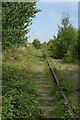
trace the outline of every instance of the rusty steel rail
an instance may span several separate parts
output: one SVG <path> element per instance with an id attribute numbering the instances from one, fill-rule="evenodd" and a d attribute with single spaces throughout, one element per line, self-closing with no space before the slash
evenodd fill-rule
<path id="1" fill-rule="evenodd" d="M 52 68 L 50 63 L 48 59 L 47 61 L 49 66 L 52 74 L 55 80 L 61 91 L 63 97 L 67 104 L 67 106 L 70 111 L 73 115 L 75 119 L 76 120 L 76 116 L 71 107 L 66 96 L 64 92 L 61 88 L 58 80 L 54 72 L 53 68 Z"/>
<path id="2" fill-rule="evenodd" d="M 51 66 L 49 61 L 47 59 L 48 63 L 49 67 L 50 65 L 50 69 L 55 80 L 58 85 L 59 85 L 59 82 L 54 72 L 52 67 Z"/>

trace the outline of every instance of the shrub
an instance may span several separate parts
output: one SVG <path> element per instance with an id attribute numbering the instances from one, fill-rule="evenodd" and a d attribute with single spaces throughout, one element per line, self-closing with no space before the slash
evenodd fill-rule
<path id="1" fill-rule="evenodd" d="M 41 44 L 39 40 L 40 39 L 34 39 L 33 43 L 32 43 L 35 48 L 40 49 L 41 48 Z"/>

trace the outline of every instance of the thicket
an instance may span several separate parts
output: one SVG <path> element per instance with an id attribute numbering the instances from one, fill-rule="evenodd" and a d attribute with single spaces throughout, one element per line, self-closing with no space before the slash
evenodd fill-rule
<path id="1" fill-rule="evenodd" d="M 2 74 L 3 72 L 2 79 L 3 79 L 2 84 L 2 107 L 3 105 L 2 112 L 2 118 L 3 120 L 7 119 L 11 120 L 18 119 L 20 120 L 25 119 L 29 119 L 36 120 L 40 118 L 41 116 L 41 112 L 39 108 L 38 107 L 39 102 L 37 97 L 38 95 L 38 93 L 35 87 L 34 81 L 33 80 L 34 72 L 31 71 L 28 65 L 31 64 L 31 58 L 33 57 L 34 53 L 33 54 L 33 49 L 29 48 L 27 48 L 24 50 L 23 51 L 22 47 L 14 46 L 14 48 L 12 49 L 5 49 L 7 50 L 3 52 L 3 57 Z M 28 53 L 32 52 L 32 55 Z"/>
<path id="2" fill-rule="evenodd" d="M 3 64 L 3 97 L 2 101 L 3 99 L 2 118 L 3 120 L 7 119 L 11 120 L 18 119 L 22 119 L 20 120 L 24 119 L 31 118 L 34 120 L 35 120 L 41 116 L 40 110 L 38 108 L 38 100 L 36 96 L 38 95 L 38 94 L 34 88 L 34 85 L 32 83 L 32 77 L 29 72 L 27 77 L 27 75 L 23 78 L 24 73 L 25 73 L 24 69 L 25 69 L 24 67 L 17 64 L 16 65 L 12 64 Z M 22 69 L 19 69 L 20 68 Z"/>
<path id="3" fill-rule="evenodd" d="M 58 30 L 57 37 L 54 36 L 54 39 L 49 41 L 48 44 L 48 48 L 51 52 L 51 56 L 56 57 L 54 58 L 59 58 L 64 60 L 64 62 L 74 62 L 78 57 L 78 30 L 75 29 L 72 25 L 71 23 L 70 25 L 69 19 L 69 15 L 67 14 L 63 14 L 61 24 L 61 26 L 58 25 Z"/>
<path id="4" fill-rule="evenodd" d="M 8 119 L 11 120 L 18 119 L 20 120 L 28 118 L 31 119 L 35 120 L 41 117 L 41 113 L 37 106 L 38 106 L 38 101 L 36 97 L 38 94 L 34 88 L 35 88 L 32 83 L 32 73 L 30 73 L 26 76 L 24 78 L 24 74 L 27 66 L 25 65 L 25 68 L 22 64 L 21 66 L 21 62 L 23 59 L 27 60 L 22 62 L 24 65 L 27 61 L 29 54 L 31 58 L 31 50 L 28 51 L 28 47 L 27 49 L 28 53 L 27 55 L 24 49 L 23 51 L 25 52 L 21 54 L 21 53 L 18 54 L 18 46 L 17 49 L 16 50 L 12 49 L 15 44 L 15 47 L 17 43 L 17 45 L 24 44 L 27 40 L 27 36 L 25 39 L 25 34 L 26 36 L 29 31 L 29 27 L 32 23 L 33 18 L 34 18 L 36 13 L 40 11 L 37 9 L 36 8 L 36 3 L 34 2 L 26 2 L 22 3 L 10 2 L 3 2 L 2 5 L 2 34 L 3 46 L 3 50 L 6 49 L 8 50 L 9 46 L 10 47 L 9 51 L 2 51 L 7 53 L 2 55 L 6 57 L 5 58 L 3 61 L 3 66 L 2 64 L 3 70 L 3 80 L 2 87 L 3 85 L 2 97 L 3 101 L 2 106 L 3 104 L 2 113 L 2 119 L 4 120 Z M 47 45 L 45 44 L 44 44 L 39 56 L 45 58 L 50 52 L 50 57 L 51 56 L 58 58 L 64 58 L 65 61 L 70 62 L 74 61 L 77 57 L 78 55 L 78 46 L 77 41 L 78 41 L 77 37 L 78 37 L 77 31 L 69 22 L 69 17 L 65 15 L 64 15 L 62 19 L 62 26 L 58 26 L 58 32 L 57 37 L 54 37 L 54 40 L 52 40 L 48 42 L 49 53 L 47 49 Z M 33 46 L 38 49 L 42 48 L 41 47 L 41 44 L 39 40 L 35 39 L 33 42 Z"/>

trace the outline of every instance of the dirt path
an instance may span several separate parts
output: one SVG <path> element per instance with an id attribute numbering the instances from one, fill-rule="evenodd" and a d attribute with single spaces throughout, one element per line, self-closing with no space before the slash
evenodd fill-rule
<path id="1" fill-rule="evenodd" d="M 48 66 L 46 61 L 44 62 L 43 60 L 40 64 L 39 69 L 34 78 L 35 80 L 36 86 L 39 91 L 39 95 L 38 98 L 40 102 L 39 106 L 38 106 L 42 111 L 45 118 L 52 118 L 53 116 L 53 111 L 55 107 L 54 103 L 55 99 L 54 96 L 51 96 L 51 92 L 53 85 L 53 78 L 51 74 Z"/>

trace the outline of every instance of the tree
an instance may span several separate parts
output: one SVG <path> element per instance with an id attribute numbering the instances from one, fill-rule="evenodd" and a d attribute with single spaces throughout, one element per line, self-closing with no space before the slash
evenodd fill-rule
<path id="1" fill-rule="evenodd" d="M 78 31 L 71 25 L 73 24 L 70 24 L 69 20 L 69 16 L 70 15 L 66 14 L 63 13 L 62 17 L 61 26 L 58 25 L 58 30 L 57 37 L 54 36 L 54 39 L 53 39 L 48 42 L 48 46 L 51 56 L 53 57 L 62 59 L 63 57 L 64 61 L 69 62 L 71 62 L 75 60 L 75 58 L 78 58 Z"/>
<path id="2" fill-rule="evenodd" d="M 41 48 L 41 44 L 39 40 L 40 39 L 35 38 L 37 39 L 34 39 L 34 41 L 32 43 L 35 48 L 40 49 Z"/>
<path id="3" fill-rule="evenodd" d="M 32 20 L 35 16 L 36 13 L 40 11 L 37 9 L 36 8 L 36 2 L 19 2 L 21 3 L 15 2 L 3 2 L 2 5 L 2 36 L 3 44 L 3 48 L 9 47 L 15 44 L 19 44 L 24 40 L 25 36 L 29 31 L 28 26 L 30 26 L 32 24 Z"/>
<path id="4" fill-rule="evenodd" d="M 69 19 L 69 15 L 67 14 L 63 14 L 62 19 L 62 25 L 60 26 L 58 26 L 57 43 L 56 41 L 57 53 L 56 53 L 58 57 L 58 58 L 62 58 L 66 57 L 66 58 L 70 56 L 70 61 L 73 61 L 76 56 L 77 58 L 77 51 L 78 37 L 78 33 L 76 29 L 71 25 L 73 24 L 70 24 Z"/>
<path id="5" fill-rule="evenodd" d="M 56 36 L 52 36 L 54 37 L 54 39 L 50 39 L 48 43 L 48 49 L 50 52 L 49 51 L 50 56 L 56 58 L 57 57 L 56 55 L 57 49 L 56 48 L 56 44 L 57 40 L 56 42 Z"/>

